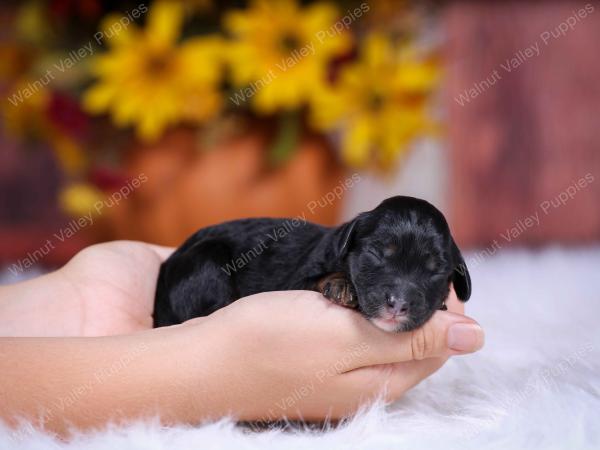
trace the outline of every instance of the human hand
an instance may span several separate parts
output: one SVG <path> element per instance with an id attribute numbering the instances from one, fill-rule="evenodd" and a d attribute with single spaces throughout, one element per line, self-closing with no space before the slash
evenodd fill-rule
<path id="1" fill-rule="evenodd" d="M 158 413 L 165 423 L 191 423 L 230 415 L 243 420 L 269 421 L 283 419 L 320 420 L 347 416 L 385 390 L 387 400 L 393 400 L 439 368 L 449 356 L 476 351 L 483 343 L 483 334 L 473 320 L 462 315 L 462 307 L 453 293 L 447 303 L 449 312 L 438 311 L 422 328 L 406 333 L 392 334 L 378 329 L 356 312 L 333 304 L 316 292 L 300 291 L 263 293 L 242 299 L 210 315 L 179 325 L 130 334 L 150 327 L 155 284 L 159 265 L 172 250 L 136 242 L 115 242 L 91 247 L 78 255 L 64 268 L 44 277 L 0 289 L 0 334 L 7 336 L 83 336 L 117 334 L 121 336 L 80 339 L 0 339 L 4 377 L 27 386 L 31 396 L 9 395 L 0 410 L 0 416 L 36 417 L 40 406 L 56 404 L 55 399 L 67 397 L 75 387 L 87 385 L 110 367 L 120 367 L 120 376 L 105 377 L 87 393 L 86 402 L 76 402 L 61 412 L 51 409 L 42 426 L 64 433 L 70 423 L 79 428 L 96 427 L 115 419 L 115 410 L 121 418 L 138 418 Z M 454 327 L 465 323 L 468 328 L 459 334 Z M 39 359 L 39 353 L 53 356 Z"/>
<path id="2" fill-rule="evenodd" d="M 81 251 L 59 270 L 44 276 L 15 285 L 0 287 L 0 335 L 11 336 L 96 336 L 126 334 L 152 328 L 152 316 L 156 283 L 160 265 L 174 249 L 140 242 L 128 241 L 115 241 L 90 246 Z"/>
<path id="3" fill-rule="evenodd" d="M 212 399 L 211 410 L 216 418 L 230 413 L 241 420 L 268 421 L 283 419 L 321 420 L 327 417 L 338 418 L 353 413 L 363 404 L 377 397 L 384 390 L 386 400 L 392 401 L 440 368 L 450 356 L 474 352 L 483 346 L 483 332 L 476 322 L 463 315 L 463 306 L 452 291 L 447 303 L 448 312 L 439 311 L 421 328 L 407 333 L 391 333 L 380 330 L 354 311 L 330 303 L 317 293 L 302 291 L 263 293 L 241 299 L 205 318 L 190 320 L 180 329 L 189 334 L 186 342 L 197 342 L 204 352 L 207 347 L 218 354 L 218 383 L 200 383 L 192 389 L 190 409 L 196 407 L 206 408 L 206 398 Z M 198 367 L 202 380 L 210 379 L 213 366 L 208 372 L 205 367 Z M 202 336 L 196 335 L 195 324 Z"/>

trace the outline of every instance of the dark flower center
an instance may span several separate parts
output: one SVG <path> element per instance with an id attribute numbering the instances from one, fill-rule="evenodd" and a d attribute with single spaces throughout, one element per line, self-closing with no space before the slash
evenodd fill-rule
<path id="1" fill-rule="evenodd" d="M 368 96 L 367 101 L 368 108 L 373 111 L 380 111 L 384 105 L 385 101 L 384 97 L 379 93 L 375 92 L 371 92 Z"/>
<path id="2" fill-rule="evenodd" d="M 298 36 L 292 33 L 288 33 L 283 35 L 280 41 L 280 47 L 284 53 L 290 53 L 295 50 L 298 50 L 301 46 L 301 41 Z"/>
<path id="3" fill-rule="evenodd" d="M 153 76 L 160 76 L 167 72 L 171 66 L 172 60 L 168 53 L 162 53 L 160 54 L 154 54 L 148 57 L 145 64 L 147 73 Z"/>

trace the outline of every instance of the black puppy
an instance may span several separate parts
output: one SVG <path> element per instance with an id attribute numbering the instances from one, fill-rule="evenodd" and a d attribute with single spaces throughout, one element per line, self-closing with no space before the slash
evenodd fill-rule
<path id="1" fill-rule="evenodd" d="M 408 197 L 397 196 L 384 201 L 376 208 L 339 227 L 328 228 L 297 219 L 250 219 L 234 221 L 202 229 L 193 235 L 162 265 L 158 279 L 153 322 L 157 327 L 180 323 L 195 317 L 208 315 L 242 297 L 261 292 L 284 290 L 315 290 L 337 303 L 356 308 L 377 326 L 387 331 L 407 331 L 419 327 L 428 320 L 437 309 L 443 309 L 451 281 L 461 301 L 467 301 L 471 293 L 471 280 L 463 258 L 450 233 L 448 225 L 441 212 L 424 200 Z"/>

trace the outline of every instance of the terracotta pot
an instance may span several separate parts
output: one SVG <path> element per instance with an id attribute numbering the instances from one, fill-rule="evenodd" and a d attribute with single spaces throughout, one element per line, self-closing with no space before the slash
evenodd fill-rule
<path id="1" fill-rule="evenodd" d="M 168 134 L 158 143 L 151 145 L 136 144 L 128 151 L 126 170 L 132 179 L 144 177 L 146 181 L 117 206 L 108 209 L 103 216 L 109 239 L 136 239 L 168 245 L 178 245 L 199 228 L 229 220 L 248 217 L 286 217 L 305 216 L 306 220 L 332 226 L 338 220 L 341 201 L 336 196 L 334 201 L 323 202 L 323 198 L 346 180 L 345 173 L 324 138 L 317 136 L 303 136 L 291 159 L 275 169 L 268 166 L 266 157 L 267 139 L 264 132 L 252 131 L 230 138 L 211 148 L 204 148 L 199 142 L 197 130 L 179 129 Z"/>

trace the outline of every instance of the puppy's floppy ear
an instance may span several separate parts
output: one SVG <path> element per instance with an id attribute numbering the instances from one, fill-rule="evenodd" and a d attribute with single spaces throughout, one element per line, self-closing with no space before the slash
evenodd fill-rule
<path id="1" fill-rule="evenodd" d="M 452 238 L 451 247 L 454 268 L 452 277 L 453 285 L 459 299 L 465 302 L 471 297 L 471 278 L 466 264 L 458 247 Z"/>
<path id="2" fill-rule="evenodd" d="M 343 258 L 347 253 L 352 242 L 353 235 L 359 218 L 356 218 L 342 225 L 338 230 L 338 235 L 336 241 L 336 253 L 338 258 Z"/>

